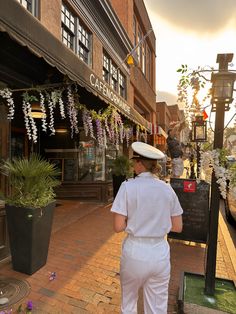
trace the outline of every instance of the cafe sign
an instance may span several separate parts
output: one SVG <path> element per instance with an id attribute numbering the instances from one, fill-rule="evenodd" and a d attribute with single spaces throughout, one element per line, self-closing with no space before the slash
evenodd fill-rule
<path id="1" fill-rule="evenodd" d="M 114 104 L 119 108 L 125 112 L 125 113 L 130 114 L 130 106 L 127 105 L 123 99 L 119 96 L 101 80 L 92 73 L 90 75 L 90 85 L 101 94 L 107 98 Z"/>

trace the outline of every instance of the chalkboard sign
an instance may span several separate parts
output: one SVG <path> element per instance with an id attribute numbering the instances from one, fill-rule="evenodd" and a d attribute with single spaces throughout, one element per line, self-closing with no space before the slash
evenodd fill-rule
<path id="1" fill-rule="evenodd" d="M 56 168 L 60 173 L 58 176 L 56 176 L 58 180 L 62 180 L 62 161 L 64 160 L 60 159 L 54 159 L 50 158 L 49 161 L 54 164 Z"/>
<path id="2" fill-rule="evenodd" d="M 64 159 L 64 181 L 76 181 L 77 170 L 76 165 L 76 159 Z"/>
<path id="3" fill-rule="evenodd" d="M 169 232 L 168 237 L 171 238 L 202 243 L 206 243 L 207 239 L 208 230 L 209 214 L 209 195 L 210 185 L 204 181 L 196 182 L 196 180 L 188 179 L 182 179 L 172 178 L 170 183 L 177 195 L 181 205 L 183 209 L 183 231 L 180 233 Z"/>

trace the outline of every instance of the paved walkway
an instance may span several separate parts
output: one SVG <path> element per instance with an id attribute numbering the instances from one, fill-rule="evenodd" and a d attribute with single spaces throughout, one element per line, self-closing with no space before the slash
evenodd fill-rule
<path id="1" fill-rule="evenodd" d="M 26 280 L 31 285 L 31 290 L 26 299 L 19 303 L 25 305 L 28 300 L 32 300 L 34 308 L 33 313 L 50 314 L 56 313 L 60 314 L 73 313 L 77 314 L 90 313 L 119 313 L 120 301 L 119 270 L 119 263 L 121 243 L 125 233 L 115 234 L 112 229 L 112 216 L 109 211 L 110 205 L 105 206 L 100 204 L 84 203 L 78 201 L 60 200 L 58 205 L 55 209 L 53 228 L 47 264 L 33 275 L 29 276 L 12 270 L 10 261 L 0 266 L 0 275 Z M 182 271 L 204 273 L 205 251 L 205 245 L 174 240 L 170 240 L 172 267 L 171 280 L 169 290 L 169 300 L 168 313 L 177 313 L 177 300 L 180 275 Z M 218 252 L 217 261 L 217 276 L 232 280 L 235 275 L 233 267 L 222 235 L 221 228 L 219 228 Z M 51 272 L 56 272 L 56 279 L 49 281 Z M 142 301 L 140 297 L 139 306 L 139 313 L 143 313 L 142 308 Z M 20 304 L 12 307 L 14 314 Z"/>

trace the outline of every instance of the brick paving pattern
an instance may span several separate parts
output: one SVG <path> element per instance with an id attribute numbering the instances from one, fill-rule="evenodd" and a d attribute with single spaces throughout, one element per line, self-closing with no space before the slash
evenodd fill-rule
<path id="1" fill-rule="evenodd" d="M 33 301 L 34 308 L 33 313 L 48 314 L 61 314 L 72 313 L 76 314 L 91 313 L 119 313 L 120 307 L 119 262 L 121 250 L 121 243 L 125 234 L 114 234 L 112 227 L 112 218 L 109 205 L 105 206 L 100 204 L 84 203 L 77 201 L 61 200 L 55 210 L 53 227 L 47 264 L 37 272 L 30 276 L 12 270 L 10 262 L 2 264 L 0 268 L 0 275 L 26 280 L 31 286 L 31 290 L 26 299 L 12 307 L 14 314 L 20 304 L 25 304 L 29 300 Z M 205 245 L 170 239 L 172 269 L 169 294 L 168 314 L 177 313 L 177 301 L 180 276 L 182 271 L 199 273 L 204 274 L 205 252 Z M 219 229 L 219 235 L 217 261 L 217 276 L 228 279 L 235 275 L 226 249 L 221 231 Z M 143 313 L 141 291 L 138 306 L 138 313 Z M 49 277 L 52 272 L 56 272 L 56 278 L 50 281 Z"/>

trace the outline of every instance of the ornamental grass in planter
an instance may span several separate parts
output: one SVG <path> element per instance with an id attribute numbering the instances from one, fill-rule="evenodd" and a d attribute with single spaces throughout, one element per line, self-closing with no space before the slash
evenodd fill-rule
<path id="1" fill-rule="evenodd" d="M 9 181 L 10 192 L 5 199 L 5 205 L 12 260 L 13 269 L 30 275 L 46 264 L 50 239 L 53 217 L 53 213 L 55 205 L 55 197 L 54 188 L 61 183 L 56 178 L 59 173 L 55 166 L 36 154 L 32 154 L 29 158 L 16 158 L 11 160 L 7 160 L 2 163 L 0 167 L 2 173 L 8 177 Z"/>

